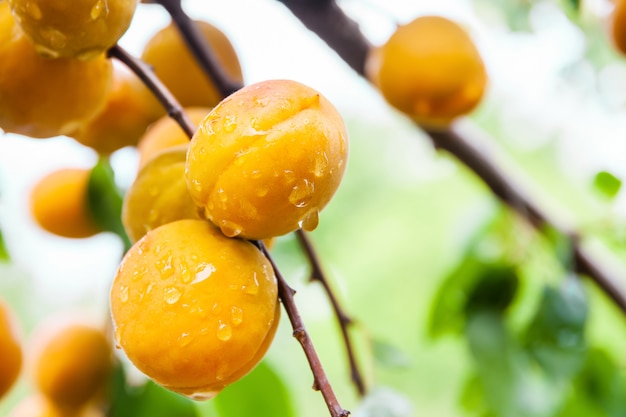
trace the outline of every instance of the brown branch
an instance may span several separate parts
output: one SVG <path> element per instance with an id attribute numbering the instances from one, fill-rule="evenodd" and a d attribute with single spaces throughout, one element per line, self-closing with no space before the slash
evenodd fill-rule
<path id="1" fill-rule="evenodd" d="M 204 37 L 202 33 L 194 22 L 184 11 L 181 4 L 181 0 L 151 0 L 150 3 L 155 3 L 160 5 L 168 12 L 184 39 L 190 50 L 205 74 L 209 77 L 211 83 L 215 85 L 222 97 L 226 97 L 236 91 L 240 89 L 243 85 L 229 77 L 220 64 L 213 52 L 211 47 Z"/>
<path id="2" fill-rule="evenodd" d="M 506 170 L 499 166 L 496 161 L 485 152 L 486 141 L 476 145 L 477 138 L 458 128 L 454 127 L 446 131 L 426 131 L 432 140 L 436 148 L 449 152 L 478 175 L 497 197 L 510 206 L 536 227 L 548 225 L 571 238 L 574 255 L 576 272 L 583 274 L 595 282 L 613 301 L 622 311 L 626 314 L 626 293 L 623 286 L 619 284 L 624 279 L 597 260 L 582 246 L 577 232 L 546 212 L 513 178 Z M 278 0 L 286 6 L 305 26 L 313 31 L 322 39 L 353 69 L 361 76 L 365 77 L 365 63 L 370 44 L 360 31 L 358 24 L 351 19 L 331 0 L 318 1 L 310 0 Z M 336 27 L 335 22 L 346 22 L 342 27 Z"/>
<path id="3" fill-rule="evenodd" d="M 366 392 L 365 384 L 357 363 L 356 358 L 349 334 L 348 327 L 353 324 L 353 321 L 344 311 L 330 286 L 329 282 L 324 272 L 312 242 L 303 230 L 300 229 L 296 231 L 296 235 L 308 259 L 311 266 L 311 270 L 310 281 L 316 281 L 320 283 L 324 289 L 331 303 L 333 310 L 338 321 L 344 342 L 349 363 L 351 378 L 357 389 L 359 395 L 363 396 Z"/>
<path id="4" fill-rule="evenodd" d="M 279 291 L 279 297 L 292 324 L 294 337 L 300 342 L 311 368 L 314 378 L 314 389 L 321 392 L 332 417 L 346 417 L 351 413 L 341 407 L 336 397 L 305 327 L 293 298 L 295 291 L 289 287 L 262 241 L 250 241 L 260 249 L 270 262 L 275 272 L 277 279 Z M 181 127 L 187 134 L 190 139 L 193 135 L 195 127 L 182 108 L 163 84 L 154 75 L 147 65 L 129 54 L 117 45 L 109 51 L 109 55 L 118 59 L 125 63 L 140 79 L 145 81 L 147 86 L 161 101 L 170 115 L 180 115 L 184 117 L 174 117 Z"/>
<path id="5" fill-rule="evenodd" d="M 279 296 L 287 313 L 293 329 L 293 335 L 301 345 L 305 353 L 314 377 L 313 389 L 320 391 L 324 399 L 332 417 L 347 417 L 351 413 L 341 407 L 336 397 L 312 342 L 307 332 L 296 305 L 294 298 L 295 291 L 289 286 L 280 272 L 275 263 L 268 250 L 261 240 L 252 242 L 257 245 L 271 263 L 277 277 Z"/>

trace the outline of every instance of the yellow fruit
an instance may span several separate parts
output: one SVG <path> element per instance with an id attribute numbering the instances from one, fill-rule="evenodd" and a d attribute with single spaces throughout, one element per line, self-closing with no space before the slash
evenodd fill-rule
<path id="1" fill-rule="evenodd" d="M 203 220 L 178 220 L 150 231 L 127 252 L 117 272 L 111 291 L 111 309 L 117 341 L 133 364 L 146 375 L 166 388 L 198 400 L 211 398 L 225 387 L 249 373 L 263 357 L 272 342 L 279 319 L 280 312 L 277 297 L 277 285 L 271 264 L 254 245 L 244 240 L 227 238 L 208 222 Z"/>
<path id="2" fill-rule="evenodd" d="M 59 319 L 52 324 L 46 322 L 39 328 L 33 337 L 32 344 L 36 348 L 33 359 L 35 385 L 39 391 L 51 401 L 58 408 L 73 412 L 81 409 L 102 392 L 106 385 L 113 365 L 112 346 L 102 330 L 89 324 L 67 319 Z"/>
<path id="3" fill-rule="evenodd" d="M 468 113 L 475 108 L 483 96 L 487 81 L 486 69 L 479 53 L 468 33 L 455 22 L 439 16 L 422 16 L 398 28 L 383 46 L 373 49 L 367 60 L 366 71 L 369 79 L 378 86 L 385 99 L 393 106 L 426 127 L 444 128 L 456 118 Z"/>
<path id="4" fill-rule="evenodd" d="M 192 198 L 205 211 L 205 215 L 229 237 L 238 236 L 250 239 L 264 239 L 285 234 L 301 227 L 306 230 L 312 230 L 317 226 L 319 213 L 333 197 L 344 174 L 348 152 L 348 137 L 342 118 L 332 104 L 317 91 L 298 82 L 286 80 L 273 80 L 247 86 L 222 101 L 204 120 L 193 138 L 188 151 L 186 174 L 187 182 Z"/>
<path id="5" fill-rule="evenodd" d="M 154 156 L 167 148 L 181 146 L 188 146 L 190 139 L 175 120 L 170 117 L 165 115 L 151 125 L 141 138 L 137 147 L 139 155 L 139 168 L 141 169 Z M 184 109 L 192 122 L 197 126 L 211 110 L 211 108 L 205 107 L 193 107 Z"/>
<path id="6" fill-rule="evenodd" d="M 116 44 L 129 26 L 139 0 L 8 0 L 11 8 L 24 32 L 32 39 L 39 53 L 52 57 L 75 57 L 83 59 L 90 59 L 105 52 L 109 48 Z"/>
<path id="7" fill-rule="evenodd" d="M 92 236 L 102 231 L 93 218 L 88 205 L 87 188 L 91 170 L 85 169 L 71 169 L 67 168 L 55 171 L 47 175 L 38 182 L 32 190 L 30 201 L 32 215 L 41 228 L 49 232 L 63 237 L 74 238 L 83 238 Z"/>
<path id="8" fill-rule="evenodd" d="M 148 163 L 139 173 L 134 182 L 125 195 L 122 211 L 122 221 L 127 234 L 131 241 L 136 242 L 149 231 L 161 225 L 182 219 L 197 219 L 201 218 L 187 188 L 184 173 L 186 157 L 187 144 L 173 148 L 167 149 L 151 159 Z"/>
<path id="9" fill-rule="evenodd" d="M 112 63 L 103 55 L 88 61 L 81 61 L 73 59 L 47 59 L 37 53 L 31 41 L 23 34 L 12 18 L 7 2 L 0 2 L 0 128 L 6 132 L 16 133 L 36 138 L 44 138 L 69 134 L 95 115 L 104 106 L 106 93 L 110 86 L 112 77 Z"/>
<path id="10" fill-rule="evenodd" d="M 18 334 L 16 318 L 6 305 L 0 300 L 0 395 L 0 399 L 8 392 L 18 378 L 22 367 L 23 355 Z"/>
<path id="11" fill-rule="evenodd" d="M 626 55 L 626 1 L 622 0 L 616 0 L 614 3 L 614 7 L 611 13 L 609 21 L 610 37 L 615 47 L 621 54 Z"/>
<path id="12" fill-rule="evenodd" d="M 123 147 L 136 145 L 152 121 L 151 117 L 147 114 L 145 96 L 143 92 L 144 86 L 136 76 L 123 67 L 115 65 L 114 68 L 112 88 L 107 93 L 105 107 L 92 119 L 83 125 L 75 132 L 70 135 L 80 143 L 93 149 L 101 155 L 108 155 Z"/>
<path id="13" fill-rule="evenodd" d="M 178 29 L 174 24 L 170 24 L 155 34 L 147 43 L 142 54 L 142 59 L 153 67 L 155 73 L 176 98 L 183 107 L 214 107 L 223 97 L 214 84 L 200 67 L 186 45 Z M 220 66 L 233 80 L 241 83 L 243 79 L 242 72 L 238 58 L 232 45 L 224 33 L 208 22 L 197 20 L 195 22 L 205 39 L 212 49 Z M 153 98 L 152 110 L 157 118 L 165 114 L 165 109 Z"/>

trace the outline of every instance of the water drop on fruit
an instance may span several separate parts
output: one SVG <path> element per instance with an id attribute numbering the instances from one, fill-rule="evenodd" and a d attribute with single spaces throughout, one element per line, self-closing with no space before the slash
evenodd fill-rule
<path id="1" fill-rule="evenodd" d="M 315 162 L 313 170 L 313 175 L 318 178 L 323 176 L 325 170 L 328 164 L 328 158 L 325 152 L 321 155 L 319 155 L 315 158 Z"/>
<path id="2" fill-rule="evenodd" d="M 92 20 L 96 20 L 101 17 L 105 17 L 108 13 L 108 5 L 107 0 L 97 0 L 95 4 L 92 8 L 90 12 L 90 16 Z"/>
<path id="3" fill-rule="evenodd" d="M 191 284 L 195 284 L 203 281 L 210 277 L 212 274 L 216 269 L 214 265 L 209 263 L 201 263 L 196 269 L 196 274 L 194 279 L 191 283 Z"/>
<path id="4" fill-rule="evenodd" d="M 299 208 L 305 207 L 310 201 L 312 197 L 314 190 L 314 183 L 309 181 L 306 179 L 301 179 L 293 188 L 288 198 L 289 202 L 295 206 Z"/>
<path id="5" fill-rule="evenodd" d="M 319 222 L 319 213 L 317 209 L 316 209 L 309 212 L 299 223 L 301 228 L 306 231 L 312 231 L 318 226 Z"/>
<path id="6" fill-rule="evenodd" d="M 231 318 L 232 324 L 236 326 L 241 324 L 243 321 L 243 311 L 240 307 L 232 305 L 231 310 Z"/>
<path id="7" fill-rule="evenodd" d="M 255 272 L 252 279 L 250 281 L 247 285 L 243 286 L 243 292 L 250 295 L 254 295 L 258 294 L 259 290 L 259 284 L 257 276 Z"/>
<path id="8" fill-rule="evenodd" d="M 220 225 L 220 228 L 223 234 L 228 237 L 235 237 L 241 234 L 242 230 L 241 226 L 233 222 L 227 221 L 228 220 L 223 220 Z"/>
<path id="9" fill-rule="evenodd" d="M 121 286 L 120 289 L 120 301 L 123 303 L 127 302 L 129 298 L 129 290 L 128 286 Z"/>
<path id="10" fill-rule="evenodd" d="M 41 20 L 43 16 L 41 11 L 39 7 L 36 3 L 31 2 L 27 2 L 26 5 L 26 12 L 29 16 L 35 20 Z"/>
<path id="11" fill-rule="evenodd" d="M 232 335 L 232 327 L 227 324 L 220 322 L 218 326 L 217 334 L 217 338 L 221 340 L 222 341 L 227 341 L 231 339 Z"/>
<path id="12" fill-rule="evenodd" d="M 181 295 L 181 293 L 177 288 L 173 287 L 169 287 L 164 289 L 164 299 L 166 303 L 170 304 L 174 304 L 180 299 Z"/>
<path id="13" fill-rule="evenodd" d="M 234 132 L 237 127 L 237 125 L 235 122 L 234 118 L 227 116 L 224 121 L 224 132 L 229 133 L 230 133 Z"/>
<path id="14" fill-rule="evenodd" d="M 187 397 L 193 400 L 198 401 L 206 401 L 211 399 L 215 397 L 219 392 L 205 391 L 207 392 L 197 392 L 187 395 Z"/>
<path id="15" fill-rule="evenodd" d="M 262 197 L 266 195 L 269 191 L 269 187 L 266 185 L 261 185 L 257 188 L 256 192 L 257 196 Z"/>

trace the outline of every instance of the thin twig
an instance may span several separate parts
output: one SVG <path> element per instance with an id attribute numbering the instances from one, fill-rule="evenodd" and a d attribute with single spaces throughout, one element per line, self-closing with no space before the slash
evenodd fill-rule
<path id="1" fill-rule="evenodd" d="M 623 286 L 619 284 L 625 280 L 592 256 L 589 251 L 583 248 L 577 231 L 564 224 L 555 217 L 549 214 L 532 198 L 531 194 L 523 190 L 503 168 L 485 152 L 486 141 L 478 146 L 474 144 L 476 138 L 454 127 L 446 131 L 426 131 L 437 148 L 449 152 L 478 175 L 500 200 L 509 205 L 536 227 L 551 226 L 572 239 L 576 272 L 583 274 L 595 282 L 600 289 L 605 292 L 622 311 L 626 314 L 626 293 Z M 367 52 L 372 46 L 361 32 L 356 22 L 350 18 L 336 5 L 334 0 L 278 0 L 286 6 L 304 25 L 315 33 L 323 40 L 353 69 L 361 76 L 366 78 L 365 71 Z M 336 22 L 345 22 L 337 26 Z"/>
<path id="2" fill-rule="evenodd" d="M 234 80 L 225 72 L 202 33 L 194 22 L 184 11 L 181 4 L 181 0 L 152 0 L 151 3 L 155 3 L 160 5 L 168 12 L 184 39 L 187 45 L 200 66 L 220 93 L 222 97 L 226 97 L 244 86 L 239 82 Z"/>
<path id="3" fill-rule="evenodd" d="M 278 285 L 279 296 L 287 313 L 293 329 L 293 335 L 301 345 L 305 353 L 314 377 L 313 389 L 320 391 L 324 399 L 332 417 L 346 417 L 350 415 L 349 411 L 342 408 L 336 397 L 312 342 L 307 332 L 294 300 L 295 291 L 289 286 L 280 272 L 267 248 L 262 241 L 254 241 L 270 262 L 274 270 L 277 279 Z"/>
<path id="4" fill-rule="evenodd" d="M 364 381 L 359 369 L 354 351 L 349 334 L 348 327 L 354 323 L 352 319 L 347 315 L 341 306 L 329 284 L 328 278 L 324 272 L 314 247 L 310 239 L 303 230 L 299 229 L 296 233 L 297 238 L 307 257 L 311 266 L 311 270 L 310 281 L 316 281 L 320 283 L 324 289 L 330 301 L 334 312 L 339 324 L 349 362 L 351 378 L 356 387 L 359 394 L 364 397 L 366 391 Z"/>
<path id="5" fill-rule="evenodd" d="M 289 287 L 262 241 L 252 241 L 263 253 L 271 263 L 277 278 L 280 299 L 293 327 L 293 335 L 300 343 L 311 368 L 314 378 L 314 389 L 321 392 L 332 417 L 347 417 L 351 413 L 341 407 L 336 397 L 310 338 L 306 330 L 293 297 L 295 291 Z M 135 58 L 119 47 L 113 47 L 109 55 L 117 58 L 126 64 L 141 79 L 146 81 L 147 86 L 159 97 L 164 97 L 161 101 L 171 115 L 178 114 L 185 117 L 174 118 L 191 139 L 195 129 L 193 123 L 186 115 L 183 109 L 175 99 L 171 100 L 166 99 L 172 95 L 163 84 L 156 78 L 147 65 Z"/>
<path id="6" fill-rule="evenodd" d="M 195 127 L 193 123 L 176 99 L 156 76 L 149 66 L 139 59 L 133 56 L 118 45 L 114 45 L 108 52 L 108 56 L 116 59 L 124 64 L 139 77 L 168 111 L 168 115 L 178 122 L 181 127 L 190 138 L 195 132 Z"/>

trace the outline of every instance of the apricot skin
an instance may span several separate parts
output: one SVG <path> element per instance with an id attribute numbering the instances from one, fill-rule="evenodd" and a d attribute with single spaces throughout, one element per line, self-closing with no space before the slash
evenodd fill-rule
<path id="1" fill-rule="evenodd" d="M 331 103 L 317 91 L 298 82 L 287 80 L 271 80 L 247 86 L 222 101 L 203 121 L 191 142 L 187 157 L 186 179 L 192 198 L 205 212 L 205 216 L 215 224 L 228 236 L 239 236 L 250 239 L 264 239 L 285 234 L 298 229 L 312 230 L 317 226 L 319 213 L 333 197 L 344 174 L 348 151 L 347 131 L 340 115 Z"/>
<path id="2" fill-rule="evenodd" d="M 17 325 L 16 320 L 13 314 L 5 304 L 0 299 L 0 359 L 0 389 L 0 399 L 9 391 L 17 379 L 22 368 L 23 356 L 21 345 L 17 332 Z"/>

